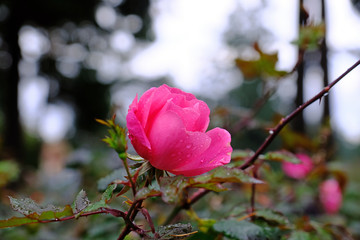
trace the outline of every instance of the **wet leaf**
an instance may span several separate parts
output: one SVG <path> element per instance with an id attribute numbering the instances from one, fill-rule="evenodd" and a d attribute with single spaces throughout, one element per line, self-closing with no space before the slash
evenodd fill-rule
<path id="1" fill-rule="evenodd" d="M 190 236 L 192 232 L 192 227 L 190 223 L 185 224 L 181 223 L 176 224 L 163 226 L 160 226 L 158 230 L 158 234 L 160 235 L 161 239 L 167 240 L 174 239 L 185 239 L 186 236 Z"/>
<path id="2" fill-rule="evenodd" d="M 82 213 L 95 211 L 101 208 L 107 207 L 108 202 L 109 202 L 113 195 L 113 193 L 117 186 L 117 184 L 110 184 L 102 195 L 100 200 L 96 202 L 88 204 L 88 206 L 81 211 L 77 213 L 76 217 L 79 217 Z"/>
<path id="3" fill-rule="evenodd" d="M 19 212 L 24 215 L 27 216 L 34 213 L 38 214 L 42 214 L 44 212 L 60 212 L 64 209 L 50 205 L 42 206 L 38 204 L 33 200 L 29 198 L 17 199 L 9 196 L 10 202 L 11 207 L 16 211 Z"/>
<path id="4" fill-rule="evenodd" d="M 90 205 L 90 202 L 85 191 L 83 190 L 81 190 L 76 197 L 76 198 L 73 204 L 72 205 L 72 209 L 75 214 L 79 213 L 80 212 Z"/>
<path id="5" fill-rule="evenodd" d="M 228 220 L 223 220 L 218 222 L 213 225 L 213 229 L 217 232 L 225 234 L 224 235 L 233 239 L 244 240 L 265 240 L 266 238 L 264 232 L 261 227 L 256 225 L 256 224 L 246 221 Z"/>
<path id="6" fill-rule="evenodd" d="M 72 209 L 70 205 L 67 205 L 63 208 L 57 208 L 62 210 L 54 211 L 45 211 L 45 208 L 42 208 L 41 213 L 34 212 L 24 217 L 13 217 L 9 219 L 5 220 L 0 220 L 0 228 L 14 227 L 29 224 L 36 223 L 40 223 L 46 221 L 52 221 L 50 220 L 56 221 L 65 217 L 68 217 L 73 215 L 73 213 Z"/>
<path id="7" fill-rule="evenodd" d="M 182 193 L 184 189 L 190 185 L 188 181 L 188 178 L 181 176 L 178 176 L 174 177 L 164 177 L 160 179 L 160 189 L 162 193 L 162 198 L 165 202 L 170 203 L 176 203 L 182 200 Z"/>
<path id="8" fill-rule="evenodd" d="M 152 189 L 146 187 L 141 189 L 136 193 L 135 199 L 137 200 L 144 199 L 151 197 L 158 196 L 162 195 L 160 190 Z"/>
<path id="9" fill-rule="evenodd" d="M 268 222 L 276 223 L 278 225 L 290 226 L 290 222 L 289 221 L 282 213 L 269 209 L 264 209 L 260 210 L 257 210 L 256 212 L 256 216 L 259 217 L 263 218 Z"/>
<path id="10" fill-rule="evenodd" d="M 279 161 L 283 162 L 284 161 L 294 163 L 301 163 L 301 162 L 296 156 L 296 155 L 288 151 L 284 150 L 279 150 L 281 151 L 275 151 L 267 152 L 264 156 L 263 154 L 263 159 L 271 161 Z"/>
<path id="11" fill-rule="evenodd" d="M 236 183 L 248 183 L 259 184 L 263 183 L 262 181 L 257 179 L 250 176 L 244 171 L 239 169 L 233 168 L 229 168 L 225 166 L 221 166 L 211 171 L 207 174 L 199 176 L 194 178 L 194 182 L 197 183 L 223 183 L 227 182 Z"/>

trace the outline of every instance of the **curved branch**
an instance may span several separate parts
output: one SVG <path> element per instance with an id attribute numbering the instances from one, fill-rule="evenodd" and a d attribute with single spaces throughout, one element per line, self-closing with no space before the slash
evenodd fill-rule
<path id="1" fill-rule="evenodd" d="M 307 107 L 314 102 L 321 99 L 323 97 L 328 94 L 329 90 L 349 73 L 359 65 L 360 65 L 360 60 L 359 60 L 354 64 L 336 79 L 327 86 L 322 89 L 324 90 L 321 91 L 312 98 L 300 106 L 290 114 L 284 118 L 281 119 L 277 126 L 269 131 L 269 135 L 264 142 L 257 150 L 254 155 L 250 158 L 243 164 L 242 164 L 239 168 L 243 170 L 246 169 L 252 165 L 263 151 L 266 149 L 286 124 L 287 124 L 293 119 Z"/>

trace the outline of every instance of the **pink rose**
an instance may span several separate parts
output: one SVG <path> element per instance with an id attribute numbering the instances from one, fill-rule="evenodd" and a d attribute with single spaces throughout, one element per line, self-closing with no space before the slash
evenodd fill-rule
<path id="1" fill-rule="evenodd" d="M 192 176 L 199 175 L 217 167 L 226 164 L 230 162 L 232 149 L 230 145 L 231 137 L 228 131 L 218 128 L 205 132 L 209 124 L 209 117 L 210 111 L 205 102 L 199 100 L 193 95 L 182 91 L 176 88 L 172 88 L 166 85 L 163 85 L 158 88 L 152 88 L 145 92 L 139 100 L 136 96 L 129 108 L 127 117 L 126 117 L 129 136 L 132 144 L 139 155 L 149 161 L 151 165 L 158 169 L 165 170 L 177 175 Z"/>
<path id="2" fill-rule="evenodd" d="M 334 214 L 337 213 L 341 206 L 342 202 L 342 192 L 339 184 L 337 180 L 331 179 L 330 179 L 325 181 L 320 185 L 320 201 L 326 213 L 330 214 Z"/>
<path id="3" fill-rule="evenodd" d="M 310 157 L 308 155 L 304 154 L 296 154 L 296 155 L 301 162 L 297 164 L 288 162 L 283 162 L 282 167 L 283 170 L 286 175 L 292 178 L 297 179 L 301 179 L 305 178 L 312 169 L 313 167 L 312 161 Z"/>

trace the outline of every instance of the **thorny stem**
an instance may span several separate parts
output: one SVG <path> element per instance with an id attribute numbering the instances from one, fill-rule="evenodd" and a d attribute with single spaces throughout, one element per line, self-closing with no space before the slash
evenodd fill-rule
<path id="1" fill-rule="evenodd" d="M 142 207 L 143 199 L 139 199 L 141 200 L 135 200 L 131 206 L 124 219 L 125 219 L 127 223 L 125 227 L 123 229 L 118 238 L 118 240 L 122 240 L 130 233 L 133 228 L 134 224 L 136 226 L 133 222 L 134 221 L 137 214 Z M 145 188 L 146 187 L 151 183 L 147 180 L 145 184 Z M 144 232 L 141 233 L 144 234 Z M 135 194 L 134 195 L 135 197 Z M 149 216 L 150 218 L 150 215 Z"/>
<path id="2" fill-rule="evenodd" d="M 123 160 L 122 158 L 124 166 L 128 176 L 129 182 L 130 182 L 133 194 L 135 197 L 136 191 L 136 187 L 134 182 L 133 181 L 131 174 L 129 170 L 129 167 L 127 162 L 127 158 L 124 158 Z"/>
<path id="3" fill-rule="evenodd" d="M 285 125 L 286 125 L 300 113 L 307 107 L 314 102 L 322 98 L 326 94 L 328 93 L 330 89 L 349 73 L 359 65 L 360 65 L 360 60 L 359 60 L 354 64 L 336 79 L 327 86 L 322 89 L 324 90 L 321 91 L 312 98 L 300 106 L 290 114 L 284 118 L 281 119 L 277 126 L 269 131 L 269 135 L 264 142 L 257 150 L 254 155 L 247 160 L 246 160 L 244 164 L 239 167 L 239 168 L 243 170 L 246 169 L 252 165 L 263 151 L 267 148 L 274 139 L 279 133 Z"/>
<path id="4" fill-rule="evenodd" d="M 302 111 L 311 104 L 321 98 L 336 84 L 343 78 L 360 64 L 360 60 L 355 63 L 336 79 L 332 82 L 316 95 L 312 98 L 299 107 L 286 117 L 281 119 L 277 126 L 270 131 L 270 135 L 265 139 L 264 143 L 260 146 L 252 157 L 247 160 L 244 164 L 239 167 L 240 169 L 244 170 L 253 165 L 256 160 L 259 156 L 274 139 L 284 126 L 290 122 L 298 113 Z M 172 221 L 182 209 L 188 208 L 197 201 L 211 191 L 209 190 L 201 189 L 197 192 L 196 192 L 190 200 L 174 208 L 166 220 L 164 225 L 170 224 Z"/>

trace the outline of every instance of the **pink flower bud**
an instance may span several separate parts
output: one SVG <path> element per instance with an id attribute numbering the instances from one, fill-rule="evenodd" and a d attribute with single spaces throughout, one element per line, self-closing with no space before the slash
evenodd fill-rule
<path id="1" fill-rule="evenodd" d="M 288 162 L 283 162 L 282 167 L 283 170 L 286 175 L 292 178 L 297 179 L 304 179 L 309 173 L 312 169 L 313 168 L 313 164 L 311 159 L 308 155 L 304 154 L 296 154 L 296 155 L 301 162 L 297 164 Z"/>
<path id="2" fill-rule="evenodd" d="M 210 111 L 206 103 L 197 99 L 194 95 L 182 91 L 176 88 L 172 88 L 166 85 L 163 85 L 158 88 L 152 88 L 145 92 L 138 101 L 137 95 L 129 107 L 128 114 L 126 118 L 128 131 L 131 142 L 138 154 L 149 161 L 153 166 L 159 169 L 168 171 L 174 174 L 179 175 L 192 176 L 199 175 L 217 167 L 226 164 L 230 162 L 232 149 L 230 145 L 231 137 L 228 131 L 220 128 L 216 128 L 206 132 L 209 124 L 209 117 Z"/>
<path id="3" fill-rule="evenodd" d="M 337 213 L 341 206 L 342 202 L 342 194 L 340 186 L 338 182 L 339 181 L 337 181 L 333 179 L 331 179 L 324 181 L 320 186 L 320 201 L 326 213 L 330 214 L 334 214 Z"/>

